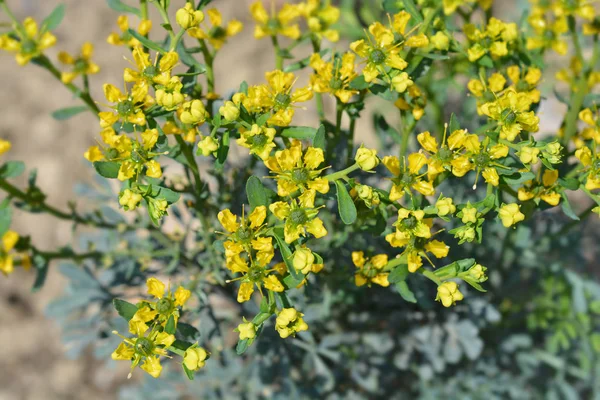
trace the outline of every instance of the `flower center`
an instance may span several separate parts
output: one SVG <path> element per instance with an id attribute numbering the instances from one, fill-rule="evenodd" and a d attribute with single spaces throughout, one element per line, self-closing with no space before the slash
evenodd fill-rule
<path id="1" fill-rule="evenodd" d="M 262 147 L 263 146 L 268 142 L 268 137 L 264 134 L 260 134 L 253 136 L 248 139 L 250 145 L 258 147 Z"/>
<path id="2" fill-rule="evenodd" d="M 151 65 L 147 67 L 146 67 L 143 72 L 143 76 L 147 78 L 152 78 L 156 76 L 158 72 L 158 70 L 155 66 Z"/>
<path id="3" fill-rule="evenodd" d="M 417 217 L 415 217 L 411 215 L 403 220 L 402 223 L 406 229 L 411 229 L 415 228 L 418 222 L 416 218 Z"/>
<path id="4" fill-rule="evenodd" d="M 449 161 L 453 153 L 449 148 L 445 147 L 441 147 L 438 152 L 437 154 L 439 159 L 443 162 Z"/>
<path id="5" fill-rule="evenodd" d="M 278 109 L 284 109 L 288 107 L 291 101 L 291 97 L 287 94 L 282 93 L 278 93 L 275 98 L 275 107 Z"/>
<path id="6" fill-rule="evenodd" d="M 506 109 L 504 110 L 503 110 L 501 115 L 502 119 L 506 124 L 510 124 L 514 123 L 517 117 L 515 113 L 511 110 L 510 109 Z"/>
<path id="7" fill-rule="evenodd" d="M 226 38 L 226 31 L 223 27 L 219 26 L 214 26 L 209 32 L 209 37 L 216 39 Z"/>
<path id="8" fill-rule="evenodd" d="M 236 232 L 237 237 L 240 241 L 244 242 L 250 239 L 252 236 L 251 232 L 247 229 L 243 227 L 240 227 Z"/>
<path id="9" fill-rule="evenodd" d="M 117 110 L 118 114 L 126 116 L 133 112 L 134 107 L 132 101 L 128 100 L 124 100 L 126 101 L 119 102 L 117 106 Z"/>
<path id="10" fill-rule="evenodd" d="M 378 65 L 383 63 L 385 61 L 386 57 L 385 53 L 381 50 L 380 49 L 376 49 L 370 53 L 369 57 L 369 61 L 374 64 Z"/>
<path id="11" fill-rule="evenodd" d="M 298 184 L 305 184 L 309 179 L 309 173 L 307 169 L 305 168 L 297 168 L 292 171 L 291 176 L 293 181 Z"/>
<path id="12" fill-rule="evenodd" d="M 329 84 L 332 90 L 338 90 L 342 88 L 343 86 L 343 82 L 341 79 L 337 78 L 332 78 Z"/>
<path id="13" fill-rule="evenodd" d="M 474 158 L 474 163 L 475 163 L 477 167 L 483 168 L 483 167 L 487 166 L 490 160 L 490 156 L 488 154 L 484 153 L 478 153 Z"/>
<path id="14" fill-rule="evenodd" d="M 304 210 L 302 209 L 296 209 L 291 211 L 289 219 L 295 224 L 298 225 L 304 224 L 307 220 L 307 216 Z"/>
<path id="15" fill-rule="evenodd" d="M 162 298 L 157 302 L 156 309 L 160 314 L 169 314 L 171 311 L 173 306 L 172 301 L 168 298 Z"/>
<path id="16" fill-rule="evenodd" d="M 145 337 L 139 337 L 136 341 L 134 347 L 134 351 L 140 355 L 148 357 L 148 356 L 152 355 L 152 352 L 154 348 L 154 345 L 152 341 Z"/>

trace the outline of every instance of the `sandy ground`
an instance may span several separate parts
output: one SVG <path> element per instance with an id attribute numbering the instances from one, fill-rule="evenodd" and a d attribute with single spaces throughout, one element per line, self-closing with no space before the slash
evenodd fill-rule
<path id="1" fill-rule="evenodd" d="M 126 371 L 105 368 L 90 356 L 75 360 L 66 359 L 60 337 L 60 329 L 54 322 L 45 318 L 44 310 L 50 300 L 61 294 L 64 282 L 59 273 L 51 269 L 46 285 L 40 292 L 33 294 L 29 292 L 35 276 L 20 271 L 7 278 L 0 276 L 0 314 L 3 318 L 0 327 L 0 393 L 0 400 L 35 399 L 115 399 L 118 387 L 125 382 Z M 48 203 L 66 209 L 67 201 L 74 198 L 73 186 L 76 182 L 89 181 L 94 174 L 81 155 L 93 143 L 99 130 L 94 116 L 82 114 L 68 121 L 56 121 L 49 115 L 52 111 L 65 107 L 79 105 L 76 99 L 49 74 L 32 65 L 19 69 L 11 55 L 3 52 L 0 56 L 0 85 L 2 93 L 0 100 L 0 137 L 12 141 L 13 149 L 3 159 L 25 160 L 28 168 L 37 168 L 41 187 L 48 196 Z M 57 4 L 66 3 L 67 12 L 63 23 L 56 33 L 59 45 L 47 52 L 54 60 L 59 49 L 76 54 L 84 41 L 88 40 L 96 44 L 95 60 L 101 65 L 101 73 L 93 77 L 92 85 L 95 98 L 101 100 L 101 83 L 108 82 L 120 85 L 122 70 L 127 63 L 123 58 L 125 51 L 106 44 L 105 39 L 111 31 L 115 30 L 117 13 L 107 7 L 105 0 L 7 0 L 10 6 L 19 19 L 30 15 L 40 22 Z M 257 57 L 261 49 L 268 47 L 268 43 L 251 40 L 252 25 L 248 19 L 246 0 L 220 0 L 216 3 L 226 19 L 234 15 L 246 23 L 246 29 L 226 50 L 217 61 L 217 74 L 218 89 L 224 93 L 234 88 L 227 82 L 258 82 L 273 61 L 271 57 Z M 72 242 L 70 225 L 47 217 L 17 212 L 13 228 L 23 235 L 30 235 L 37 246 L 43 249 L 50 249 Z M 1 14 L 0 21 L 5 22 L 6 18 Z"/>

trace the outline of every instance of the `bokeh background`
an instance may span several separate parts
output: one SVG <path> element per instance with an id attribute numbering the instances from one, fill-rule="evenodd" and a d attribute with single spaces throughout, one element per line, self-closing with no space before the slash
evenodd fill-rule
<path id="1" fill-rule="evenodd" d="M 79 359 L 69 359 L 68 350 L 61 342 L 60 328 L 43 314 L 48 302 L 62 293 L 64 283 L 58 271 L 51 269 L 46 285 L 37 294 L 29 292 L 35 276 L 19 270 L 8 278 L 0 277 L 0 400 L 27 399 L 114 399 L 119 388 L 126 383 L 127 365 L 117 367 L 113 362 L 100 363 L 89 354 Z M 56 121 L 50 115 L 51 111 L 78 104 L 77 100 L 50 75 L 32 65 L 20 69 L 10 54 L 0 53 L 0 137 L 13 142 L 13 149 L 3 158 L 24 160 L 29 169 L 38 168 L 38 183 L 47 195 L 49 203 L 63 209 L 75 196 L 73 188 L 77 182 L 90 181 L 95 174 L 81 154 L 94 142 L 99 130 L 96 119 L 92 115 L 81 114 L 68 121 Z M 60 3 L 67 4 L 66 18 L 56 32 L 59 44 L 48 52 L 53 60 L 60 49 L 76 54 L 84 41 L 92 41 L 96 46 L 95 59 L 102 69 L 91 81 L 95 99 L 102 100 L 101 87 L 104 82 L 119 84 L 122 79 L 122 69 L 127 65 L 125 49 L 108 45 L 104 39 L 116 28 L 117 13 L 109 8 L 104 0 L 6 0 L 19 19 L 30 16 L 40 21 Z M 271 46 L 269 40 L 257 41 L 252 38 L 253 25 L 247 11 L 250 0 L 215 0 L 212 4 L 221 10 L 225 18 L 237 18 L 245 24 L 244 32 L 229 42 L 216 61 L 217 90 L 223 95 L 234 89 L 244 80 L 250 83 L 260 82 L 265 71 L 274 68 Z M 27 214 L 16 210 L 14 229 L 24 235 L 30 235 L 40 249 L 50 249 L 73 242 L 71 225 L 44 216 Z M 562 110 L 557 102 L 547 101 L 541 111 L 542 131 L 550 131 L 557 128 Z M 496 11 L 515 20 L 527 1 L 503 0 L 496 3 Z M 370 118 L 366 117 L 358 128 L 359 140 L 368 143 L 373 140 L 370 127 Z M 300 124 L 312 110 L 307 110 L 307 115 L 298 114 Z M 184 0 L 172 0 L 175 7 Z M 306 50 L 300 49 L 298 54 L 308 54 Z M 0 22 L 8 19 L 0 14 Z"/>

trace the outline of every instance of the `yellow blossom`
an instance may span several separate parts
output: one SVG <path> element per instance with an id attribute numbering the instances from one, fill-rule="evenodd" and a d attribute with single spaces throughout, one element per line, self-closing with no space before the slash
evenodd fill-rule
<path id="1" fill-rule="evenodd" d="M 463 300 L 464 296 L 458 289 L 458 285 L 454 282 L 448 281 L 450 282 L 445 282 L 439 285 L 437 291 L 436 301 L 441 301 L 444 307 L 449 307 L 453 305 L 458 301 Z"/>
<path id="2" fill-rule="evenodd" d="M 503 204 L 500 208 L 498 214 L 501 220 L 503 225 L 507 228 L 525 219 L 525 215 L 520 212 L 520 206 L 514 202 L 510 204 Z"/>

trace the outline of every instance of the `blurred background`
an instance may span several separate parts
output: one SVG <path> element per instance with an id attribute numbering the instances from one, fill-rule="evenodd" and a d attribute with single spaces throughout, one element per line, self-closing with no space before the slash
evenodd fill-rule
<path id="1" fill-rule="evenodd" d="M 8 278 L 0 276 L 0 313 L 3 317 L 0 329 L 0 400 L 27 399 L 115 399 L 118 388 L 126 383 L 127 365 L 116 366 L 113 362 L 99 363 L 90 355 L 77 359 L 69 359 L 67 348 L 62 344 L 60 328 L 43 314 L 48 302 L 62 293 L 64 282 L 58 272 L 51 268 L 46 285 L 37 294 L 29 292 L 35 276 L 19 269 Z M 95 140 L 99 131 L 96 120 L 92 115 L 81 114 L 67 121 L 55 121 L 49 113 L 61 108 L 78 105 L 77 99 L 49 74 L 33 65 L 18 67 L 10 54 L 0 52 L 0 86 L 2 93 L 0 100 L 0 137 L 13 143 L 13 149 L 2 157 L 25 161 L 28 169 L 38 168 L 38 183 L 48 196 L 48 203 L 66 209 L 67 202 L 75 197 L 73 187 L 78 182 L 90 181 L 95 175 L 82 154 Z M 19 19 L 30 15 L 39 22 L 61 2 L 67 6 L 66 18 L 56 32 L 59 44 L 47 52 L 53 60 L 60 49 L 76 54 L 85 40 L 96 44 L 94 59 L 101 67 L 101 72 L 91 79 L 94 98 L 100 101 L 102 83 L 109 82 L 119 86 L 128 55 L 123 49 L 107 45 L 105 38 L 116 29 L 117 13 L 109 8 L 104 0 L 6 0 Z M 262 81 L 264 72 L 274 68 L 270 41 L 255 41 L 252 36 L 253 25 L 248 12 L 249 0 L 215 0 L 212 4 L 222 12 L 225 20 L 236 17 L 246 25 L 243 33 L 230 41 L 219 55 L 216 62 L 217 92 L 227 94 L 245 80 L 250 84 Z M 73 239 L 70 225 L 44 216 L 27 214 L 17 210 L 13 229 L 24 235 L 30 235 L 40 249 L 50 249 L 67 244 Z M 548 100 L 541 109 L 542 131 L 554 130 L 560 122 L 559 103 Z M 495 12 L 516 20 L 527 3 L 523 0 L 503 0 L 497 2 Z M 358 129 L 358 140 L 369 145 L 373 138 L 370 118 L 365 117 Z M 297 114 L 300 126 L 303 119 L 310 121 L 314 114 L 308 110 Z M 305 48 L 295 53 L 301 56 L 309 54 Z M 175 7 L 184 0 L 172 0 Z M 0 21 L 6 22 L 7 18 L 0 16 Z M 347 44 L 341 43 L 336 46 L 341 48 Z M 301 77 L 301 82 L 306 82 L 306 77 Z"/>

